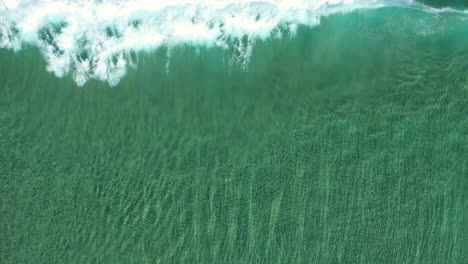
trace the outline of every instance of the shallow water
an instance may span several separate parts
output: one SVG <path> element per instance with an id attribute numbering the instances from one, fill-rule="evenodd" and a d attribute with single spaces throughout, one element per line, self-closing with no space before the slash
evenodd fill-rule
<path id="1" fill-rule="evenodd" d="M 313 25 L 298 24 L 296 30 L 281 30 L 278 37 L 227 39 L 227 47 L 182 42 L 170 47 L 164 45 L 135 52 L 136 63 L 111 88 L 107 79 L 90 78 L 79 88 L 72 70 L 60 78 L 50 72 L 42 48 L 29 43 L 16 53 L 7 49 L 0 50 L 0 253 L 2 263 L 464 263 L 468 262 L 466 230 L 468 206 L 468 15 L 451 12 L 435 12 L 425 9 L 392 6 L 332 13 Z M 241 43 L 252 45 L 248 58 L 244 59 Z"/>

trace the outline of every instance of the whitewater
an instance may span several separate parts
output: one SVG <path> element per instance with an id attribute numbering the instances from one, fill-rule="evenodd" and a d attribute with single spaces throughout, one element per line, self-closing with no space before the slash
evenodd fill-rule
<path id="1" fill-rule="evenodd" d="M 139 54 L 166 46 L 169 57 L 172 46 L 187 45 L 233 49 L 237 51 L 230 57 L 230 62 L 240 64 L 246 69 L 255 41 L 273 37 L 294 36 L 298 25 L 313 26 L 320 24 L 321 18 L 337 13 L 350 12 L 357 9 L 396 6 L 419 9 L 430 12 L 464 12 L 450 9 L 434 9 L 410 0 L 320 0 L 313 1 L 295 0 L 169 0 L 89 1 L 63 1 L 46 0 L 34 1 L 0 0 L 0 47 L 17 51 L 30 46 L 39 48 L 47 63 L 47 70 L 59 77 L 70 75 L 80 87 L 93 78 L 107 83 L 111 86 L 117 85 L 130 69 L 137 69 Z"/>

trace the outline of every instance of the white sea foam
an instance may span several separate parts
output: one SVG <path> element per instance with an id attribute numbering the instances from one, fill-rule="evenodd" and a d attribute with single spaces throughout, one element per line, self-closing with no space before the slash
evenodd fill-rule
<path id="1" fill-rule="evenodd" d="M 136 67 L 138 52 L 165 46 L 169 48 L 181 44 L 213 46 L 227 49 L 232 44 L 237 51 L 231 60 L 245 65 L 252 50 L 253 40 L 271 37 L 281 28 L 293 33 L 298 24 L 313 26 L 319 24 L 321 17 L 340 12 L 347 12 L 359 8 L 376 8 L 384 6 L 409 4 L 411 0 L 258 0 L 133 0 L 122 1 L 98 0 L 93 1 L 49 0 L 0 0 L 0 47 L 17 51 L 27 44 L 39 47 L 48 64 L 47 70 L 59 77 L 71 74 L 78 85 L 84 85 L 86 81 L 92 78 L 107 82 L 112 86 L 116 85 L 125 74 L 129 68 Z"/>

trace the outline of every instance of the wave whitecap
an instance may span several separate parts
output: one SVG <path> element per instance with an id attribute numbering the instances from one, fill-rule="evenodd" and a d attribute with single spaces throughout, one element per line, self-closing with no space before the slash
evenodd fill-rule
<path id="1" fill-rule="evenodd" d="M 156 49 L 163 46 L 169 48 L 181 44 L 214 46 L 226 49 L 233 46 L 238 51 L 231 60 L 246 64 L 252 50 L 252 44 L 255 40 L 282 35 L 285 31 L 294 34 L 298 24 L 313 26 L 320 23 L 320 18 L 334 13 L 351 11 L 358 8 L 375 8 L 387 6 L 413 5 L 411 0 L 289 0 L 168 0 L 88 1 L 46 0 L 34 1 L 0 0 L 0 47 L 12 49 L 16 51 L 27 45 L 38 46 L 48 63 L 47 70 L 59 77 L 71 74 L 78 85 L 82 86 L 91 78 L 107 82 L 112 86 L 117 85 L 129 68 L 136 67 L 139 52 Z"/>

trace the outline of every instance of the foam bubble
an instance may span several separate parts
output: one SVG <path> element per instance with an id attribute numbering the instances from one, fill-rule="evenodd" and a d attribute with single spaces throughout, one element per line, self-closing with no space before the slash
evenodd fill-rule
<path id="1" fill-rule="evenodd" d="M 282 35 L 273 33 L 283 30 L 293 33 L 298 24 L 313 26 L 318 24 L 321 17 L 335 13 L 349 11 L 359 8 L 374 8 L 391 5 L 402 5 L 406 0 L 315 0 L 163 0 L 132 0 L 124 1 L 90 0 L 86 1 L 24 0 L 0 0 L 0 47 L 19 51 L 23 45 L 31 45 L 39 47 L 48 65 L 46 69 L 60 78 L 70 73 L 78 85 L 83 85 L 92 78 L 107 82 L 112 86 L 117 85 L 130 68 L 135 68 L 138 60 L 136 53 L 143 51 L 153 50 L 163 46 L 170 48 L 176 45 L 185 44 L 200 46 L 214 46 L 226 49 L 230 47 L 235 51 L 231 59 L 231 63 L 237 63 L 246 67 L 255 40 Z"/>

